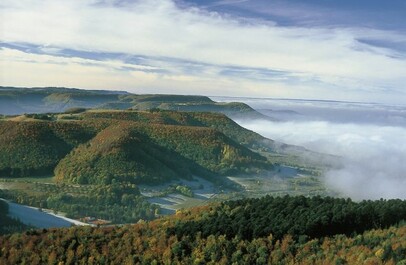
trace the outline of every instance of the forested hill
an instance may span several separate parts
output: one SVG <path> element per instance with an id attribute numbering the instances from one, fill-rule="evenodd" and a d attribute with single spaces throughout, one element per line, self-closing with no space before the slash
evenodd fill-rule
<path id="1" fill-rule="evenodd" d="M 349 200 L 317 197 L 311 198 L 286 196 L 278 198 L 267 197 L 260 199 L 251 199 L 228 202 L 221 204 L 179 211 L 176 215 L 141 224 L 101 228 L 83 227 L 34 231 L 0 237 L 0 264 L 55 264 L 59 262 L 66 264 L 404 264 L 406 260 L 406 227 L 404 221 L 406 217 L 406 201 L 396 200 L 365 201 L 356 203 Z"/>
<path id="2" fill-rule="evenodd" d="M 406 201 L 396 200 L 363 201 L 357 203 L 347 199 L 314 196 L 309 198 L 303 196 L 291 197 L 272 197 L 268 195 L 264 197 L 224 202 L 212 210 L 209 214 L 205 213 L 201 215 L 198 221 L 179 222 L 172 228 L 168 230 L 168 234 L 175 235 L 179 238 L 186 236 L 193 236 L 200 232 L 200 236 L 205 237 L 212 235 L 224 235 L 230 239 L 237 237 L 249 240 L 259 237 L 264 237 L 271 234 L 278 239 L 282 239 L 287 233 L 297 240 L 301 236 L 308 238 L 317 238 L 339 234 L 350 235 L 354 233 L 361 233 L 366 230 L 374 228 L 384 228 L 406 219 Z"/>
<path id="3" fill-rule="evenodd" d="M 139 110 L 161 109 L 165 110 L 188 111 L 199 112 L 203 111 L 210 112 L 220 112 L 234 118 L 247 119 L 253 118 L 272 119 L 259 113 L 244 103 L 218 103 L 205 96 L 183 95 L 145 95 L 133 94 L 123 91 L 89 90 L 66 88 L 44 87 L 46 88 L 28 88 L 0 87 L 0 115 L 17 115 L 25 113 L 38 113 L 61 112 L 71 108 L 94 108 L 124 110 L 128 109 Z"/>
<path id="4" fill-rule="evenodd" d="M 89 111 L 77 110 L 72 112 L 59 114 L 38 114 L 8 117 L 0 121 L 0 174 L 4 177 L 42 176 L 55 174 L 58 180 L 82 184 L 110 184 L 112 180 L 135 183 L 158 183 L 178 178 L 189 178 L 193 175 L 203 176 L 215 181 L 215 175 L 221 175 L 256 172 L 263 169 L 268 170 L 273 166 L 266 158 L 250 149 L 262 137 L 239 126 L 224 115 L 208 113 L 193 113 L 166 111 L 103 111 L 99 110 Z"/>

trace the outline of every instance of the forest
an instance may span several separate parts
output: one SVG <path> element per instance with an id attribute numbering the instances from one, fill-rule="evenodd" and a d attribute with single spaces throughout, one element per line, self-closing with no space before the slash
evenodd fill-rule
<path id="1" fill-rule="evenodd" d="M 282 239 L 287 233 L 296 239 L 303 237 L 311 239 L 338 234 L 344 234 L 348 235 L 360 233 L 369 229 L 386 228 L 401 221 L 406 219 L 406 202 L 399 199 L 393 200 L 363 201 L 357 203 L 347 199 L 316 196 L 312 197 L 296 196 L 272 197 L 268 195 L 261 198 L 257 198 L 223 202 L 210 213 L 197 221 L 181 222 L 168 231 L 169 235 L 175 235 L 179 238 L 188 235 L 194 236 L 200 231 L 202 238 L 211 235 L 224 235 L 229 239 L 237 237 L 247 240 L 272 234 L 276 239 Z"/>
<path id="2" fill-rule="evenodd" d="M 0 237 L 0 264 L 56 264 L 60 261 L 64 264 L 404 264 L 406 260 L 406 248 L 405 201 L 397 200 L 387 200 L 354 202 L 349 199 L 291 197 L 287 196 L 278 198 L 248 199 L 178 211 L 176 215 L 165 217 L 149 222 L 132 225 L 105 227 L 78 227 L 59 229 L 30 230 L 24 233 L 7 235 Z M 241 229 L 236 217 L 233 222 L 227 221 L 228 217 L 236 215 L 245 221 L 244 216 L 252 221 L 249 228 L 262 227 L 263 232 L 254 234 L 230 233 L 233 225 Z M 320 225 L 322 229 L 315 234 L 309 233 L 309 227 L 315 224 Z M 377 218 L 372 225 L 370 219 L 365 219 L 367 212 Z M 193 227 L 200 222 L 209 222 L 209 226 Z M 182 229 L 195 234 L 181 234 Z M 262 219 L 256 214 L 262 213 Z M 211 227 L 217 227 L 215 232 Z M 341 230 L 348 225 L 348 229 Z"/>
<path id="3" fill-rule="evenodd" d="M 0 122 L 0 143 L 3 147 L 0 151 L 0 177 L 17 177 L 55 175 L 58 180 L 81 184 L 96 184 L 109 183 L 113 177 L 120 181 L 132 182 L 137 184 L 162 182 L 178 178 L 188 178 L 193 174 L 211 178 L 215 175 L 235 174 L 271 168 L 272 164 L 264 157 L 249 149 L 254 139 L 261 140 L 260 136 L 239 126 L 223 115 L 207 113 L 196 114 L 192 113 L 180 113 L 168 111 L 149 112 L 131 111 L 91 111 L 77 114 L 55 114 L 47 120 L 34 118 L 37 116 L 27 115 L 21 120 L 6 119 Z M 74 115 L 72 120 L 62 119 Z M 221 128 L 220 123 L 224 124 Z"/>

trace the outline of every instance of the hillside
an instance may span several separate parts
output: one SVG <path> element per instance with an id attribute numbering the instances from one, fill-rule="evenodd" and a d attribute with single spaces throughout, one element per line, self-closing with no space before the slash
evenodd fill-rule
<path id="1" fill-rule="evenodd" d="M 104 119 L 130 120 L 145 123 L 180 125 L 212 128 L 220 132 L 241 145 L 257 152 L 266 157 L 274 163 L 289 165 L 296 167 L 320 170 L 320 168 L 328 166 L 337 166 L 340 162 L 340 158 L 324 154 L 316 153 L 299 146 L 290 145 L 274 141 L 242 127 L 225 115 L 221 113 L 194 112 L 168 111 L 155 109 L 148 111 L 130 111 L 90 110 L 80 113 L 77 117 Z"/>
<path id="2" fill-rule="evenodd" d="M 290 196 L 279 197 L 263 196 L 265 197 L 222 202 L 209 213 L 202 213 L 196 221 L 180 222 L 167 231 L 170 235 L 176 235 L 179 239 L 188 236 L 192 237 L 200 232 L 202 237 L 207 237 L 211 235 L 224 235 L 230 239 L 236 237 L 249 240 L 259 237 L 264 237 L 272 234 L 275 239 L 281 239 L 288 234 L 297 240 L 302 236 L 311 239 L 340 234 L 350 235 L 354 233 L 361 233 L 366 230 L 374 228 L 384 228 L 406 219 L 406 201 L 398 200 L 387 200 L 354 202 L 349 199 L 316 196 L 307 198 L 303 196 L 289 197 Z"/>
<path id="3" fill-rule="evenodd" d="M 240 144 L 240 139 L 216 129 L 214 120 L 221 119 L 217 123 L 234 124 L 237 135 L 251 134 L 230 120 L 225 115 L 210 113 L 194 113 L 167 111 L 122 111 L 88 110 L 77 108 L 61 114 L 30 114 L 6 117 L 0 120 L 0 173 L 1 181 L 0 197 L 23 204 L 65 212 L 68 217 L 78 219 L 89 216 L 106 220 L 116 223 L 133 223 L 141 219 L 148 220 L 158 217 L 162 213 L 169 213 L 175 210 L 164 211 L 156 201 L 165 200 L 161 197 L 172 194 L 185 194 L 189 197 L 194 197 L 194 190 L 206 189 L 221 193 L 226 185 L 227 189 L 240 190 L 240 186 L 227 179 L 228 174 L 245 175 L 271 170 L 273 163 L 247 146 Z M 191 198 L 192 202 L 182 199 L 188 207 L 204 203 L 211 195 L 197 199 Z M 141 194 L 139 185 L 151 185 L 146 193 Z"/>
<path id="4" fill-rule="evenodd" d="M 244 200 L 180 211 L 176 215 L 149 222 L 132 225 L 98 228 L 80 227 L 66 229 L 34 230 L 21 234 L 8 235 L 0 237 L 0 263 L 5 264 L 27 263 L 32 264 L 63 262 L 65 264 L 244 264 L 403 264 L 406 260 L 406 225 L 400 221 L 406 218 L 406 202 L 401 200 L 353 202 L 345 199 L 292 197 L 268 198 Z M 312 226 L 321 228 L 316 235 L 310 233 Z M 245 233 L 244 229 L 255 231 L 258 227 L 259 234 Z M 194 231 L 186 234 L 180 232 L 193 227 Z M 248 226 L 241 223 L 248 218 L 250 222 Z M 233 226 L 229 220 L 233 220 L 239 225 Z M 345 235 L 339 228 L 345 227 Z M 196 226 L 200 221 L 205 226 Z M 301 222 L 307 217 L 308 222 Z"/>
<path id="5" fill-rule="evenodd" d="M 83 117 L 87 119 L 91 118 L 104 119 L 129 120 L 149 124 L 159 124 L 176 125 L 200 127 L 210 127 L 220 132 L 239 143 L 249 148 L 257 149 L 261 145 L 263 148 L 268 145 L 269 151 L 279 151 L 277 150 L 272 150 L 273 141 L 265 138 L 254 132 L 243 128 L 225 115 L 219 113 L 195 112 L 161 111 L 163 110 L 143 111 L 107 111 L 91 110 L 81 113 L 79 117 Z"/>
<path id="6" fill-rule="evenodd" d="M 0 144 L 2 148 L 0 150 L 0 176 L 7 177 L 46 175 L 51 174 L 54 168 L 63 157 L 70 152 L 71 149 L 78 144 L 83 143 L 90 139 L 93 135 L 92 129 L 87 128 L 81 123 L 58 123 L 43 121 L 24 121 L 20 122 L 8 121 L 0 121 Z"/>
<path id="7" fill-rule="evenodd" d="M 157 183 L 179 178 L 189 178 L 194 174 L 209 178 L 215 175 L 236 174 L 260 168 L 270 168 L 271 164 L 262 156 L 240 144 L 240 138 L 226 135 L 220 130 L 216 130 L 215 124 L 207 121 L 219 119 L 235 126 L 236 131 L 248 133 L 223 115 L 211 114 L 180 113 L 167 111 L 151 112 L 125 111 L 89 111 L 78 114 L 50 115 L 45 119 L 36 119 L 36 115 L 29 119 L 18 120 L 14 118 L 0 122 L 0 142 L 4 148 L 0 149 L 0 173 L 6 177 L 20 177 L 38 175 L 50 175 L 54 170 L 58 180 L 83 184 L 90 183 L 110 183 L 112 179 L 137 183 Z M 207 120 L 202 124 L 203 116 Z"/>
<path id="8" fill-rule="evenodd" d="M 81 184 L 94 183 L 109 183 L 113 178 L 117 181 L 123 181 L 135 183 L 161 183 L 172 179 L 183 178 L 190 178 L 192 174 L 207 177 L 214 176 L 214 173 L 224 174 L 233 170 L 238 172 L 239 168 L 258 165 L 266 166 L 264 158 L 243 147 L 238 145 L 220 133 L 208 128 L 164 125 L 142 125 L 132 122 L 117 122 L 100 132 L 90 141 L 77 147 L 59 163 L 55 170 L 57 179 Z"/>

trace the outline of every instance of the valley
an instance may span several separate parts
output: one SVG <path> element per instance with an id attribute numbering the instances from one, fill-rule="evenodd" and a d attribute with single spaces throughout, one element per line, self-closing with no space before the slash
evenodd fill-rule
<path id="1" fill-rule="evenodd" d="M 238 103 L 217 103 L 206 97 L 163 95 L 136 95 L 103 91 L 87 91 L 68 89 L 26 89 L 2 88 L 0 91 L 20 100 L 27 96 L 37 95 L 37 105 L 49 110 L 60 110 L 65 112 L 53 112 L 3 116 L 0 120 L 0 186 L 0 197 L 33 207 L 46 208 L 66 213 L 67 217 L 78 220 L 86 217 L 98 218 L 115 223 L 135 223 L 141 220 L 150 220 L 166 214 L 172 214 L 178 210 L 226 200 L 267 195 L 329 194 L 319 177 L 320 172 L 327 164 L 314 162 L 320 154 L 313 153 L 302 148 L 274 142 L 238 125 L 230 117 L 248 118 L 259 114 L 249 107 Z M 85 109 L 90 106 L 100 106 L 111 100 L 121 100 L 134 104 L 124 111 L 119 105 L 109 105 L 112 109 Z M 304 153 L 315 158 L 313 162 L 301 160 Z M 59 100 L 67 103 L 58 105 Z M 88 202 L 97 204 L 92 207 Z"/>
<path id="2" fill-rule="evenodd" d="M 46 100 L 39 98 L 38 108 L 58 110 L 50 112 L 3 115 L 0 120 L 0 198 L 7 199 L 0 201 L 0 220 L 6 224 L 0 227 L 0 261 L 8 264 L 25 263 L 35 264 L 46 263 L 54 264 L 56 260 L 69 263 L 98 264 L 281 264 L 306 263 L 311 256 L 311 264 L 343 264 L 354 261 L 394 264 L 405 259 L 405 202 L 401 200 L 353 201 L 325 185 L 324 173 L 328 170 L 341 168 L 342 157 L 314 152 L 300 146 L 291 145 L 269 139 L 240 125 L 246 119 L 257 117 L 256 111 L 238 103 L 217 103 L 205 97 L 194 96 L 110 94 L 104 91 L 90 93 L 66 89 L 67 96 L 54 95 L 55 90 L 39 89 L 29 93 L 47 92 L 50 96 Z M 110 103 L 111 97 L 127 100 L 127 105 L 118 102 Z M 274 127 L 280 125 L 271 117 L 267 117 Z M 15 255 L 21 246 L 25 249 L 22 255 Z M 80 93 L 84 103 L 79 104 L 77 98 Z M 53 105 L 63 99 L 66 104 Z M 87 97 L 98 97 L 94 102 Z M 55 249 L 45 248 L 52 244 Z"/>
<path id="3" fill-rule="evenodd" d="M 406 265 L 406 1 L 245 0 L 109 0 L 71 1 L 4 0 L 0 7 L 0 265 L 357 265 Z"/>

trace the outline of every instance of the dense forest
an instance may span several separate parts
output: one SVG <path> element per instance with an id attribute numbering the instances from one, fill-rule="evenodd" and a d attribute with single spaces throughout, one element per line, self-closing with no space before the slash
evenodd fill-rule
<path id="1" fill-rule="evenodd" d="M 198 221 L 192 221 L 178 224 L 167 232 L 171 235 L 175 235 L 179 238 L 188 235 L 195 235 L 200 231 L 203 238 L 212 235 L 224 235 L 228 238 L 238 237 L 247 240 L 272 234 L 276 239 L 282 239 L 284 235 L 289 234 L 296 239 L 302 236 L 309 238 L 316 238 L 338 234 L 350 235 L 354 233 L 360 233 L 369 229 L 386 228 L 402 220 L 406 220 L 406 202 L 399 199 L 395 200 L 364 201 L 356 203 L 348 199 L 315 196 L 309 198 L 302 196 L 292 197 L 288 196 L 275 198 L 268 195 L 262 198 L 248 199 L 224 202 L 213 210 L 213 213 L 206 214 Z"/>
<path id="2" fill-rule="evenodd" d="M 364 201 L 357 203 L 349 200 L 326 198 L 285 197 L 277 198 L 266 197 L 262 199 L 247 199 L 180 211 L 176 215 L 134 225 L 95 228 L 89 227 L 77 227 L 65 229 L 35 230 L 0 237 L 0 264 L 57 264 L 61 262 L 65 264 L 404 264 L 406 260 L 406 243 L 405 208 L 406 202 L 399 200 Z M 238 233 L 244 227 L 237 222 L 247 220 L 251 221 L 247 228 L 258 229 L 259 233 Z M 316 224 L 322 228 L 313 235 L 310 228 Z M 207 222 L 209 226 L 194 226 L 200 222 Z M 235 228 L 239 229 L 235 233 L 228 233 Z M 369 211 L 371 216 L 366 217 Z"/>
<path id="3" fill-rule="evenodd" d="M 21 122 L 15 121 L 0 121 L 0 144 L 2 147 L 0 150 L 0 177 L 7 177 L 41 176 L 53 174 L 52 173 L 57 163 L 73 149 L 77 145 L 88 141 L 95 133 L 94 129 L 88 127 L 82 123 L 68 123 L 44 121 L 35 120 L 33 121 L 25 121 Z"/>
<path id="4" fill-rule="evenodd" d="M 212 128 L 220 132 L 239 143 L 249 148 L 255 149 L 268 147 L 267 151 L 272 151 L 271 147 L 276 148 L 276 146 L 273 146 L 273 141 L 265 138 L 254 132 L 243 128 L 227 116 L 220 113 L 193 112 L 166 111 L 158 109 L 153 109 L 150 111 L 125 111 L 120 112 L 114 111 L 91 111 L 83 112 L 81 116 L 88 118 L 128 120 L 146 123 L 177 125 L 200 127 L 207 127 Z"/>
<path id="5" fill-rule="evenodd" d="M 268 169 L 273 166 L 264 157 L 249 149 L 254 139 L 260 140 L 260 136 L 239 126 L 223 115 L 207 113 L 180 113 L 168 111 L 153 111 L 149 112 L 129 111 L 110 112 L 106 111 L 90 111 L 77 114 L 59 114 L 49 115 L 50 119 L 37 119 L 31 116 L 22 120 L 7 119 L 0 122 L 0 143 L 3 147 L 0 151 L 0 176 L 7 177 L 41 176 L 55 174 L 58 180 L 82 184 L 95 184 L 110 183 L 113 178 L 119 181 L 138 183 L 155 183 L 178 178 L 188 178 L 193 174 L 211 178 L 215 175 L 246 173 L 260 169 Z M 63 119 L 74 115 L 72 119 Z M 217 124 L 223 124 L 222 128 Z"/>

